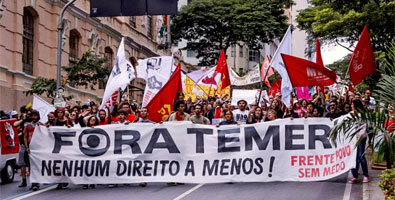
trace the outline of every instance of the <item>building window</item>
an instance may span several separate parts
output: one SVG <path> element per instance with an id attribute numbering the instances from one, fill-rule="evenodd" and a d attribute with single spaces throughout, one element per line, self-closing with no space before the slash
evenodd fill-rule
<path id="1" fill-rule="evenodd" d="M 129 23 L 132 27 L 136 28 L 136 16 L 133 16 L 129 17 Z"/>
<path id="2" fill-rule="evenodd" d="M 33 55 L 34 45 L 33 47 L 34 41 L 34 17 L 32 13 L 27 9 L 25 7 L 24 11 L 23 22 L 23 53 L 22 58 L 23 66 L 23 70 L 26 74 L 33 75 Z"/>
<path id="3" fill-rule="evenodd" d="M 244 49 L 243 46 L 239 46 L 239 57 L 243 57 L 243 55 L 244 51 L 243 53 Z"/>
<path id="4" fill-rule="evenodd" d="M 106 60 L 106 62 L 104 66 L 104 67 L 108 67 L 108 68 L 112 69 L 113 65 L 113 52 L 111 48 L 109 47 L 105 47 L 104 52 L 104 56 Z M 99 89 L 105 89 L 105 87 L 107 83 L 108 77 L 104 80 L 99 80 L 99 85 L 98 83 Z"/>
<path id="5" fill-rule="evenodd" d="M 153 37 L 153 23 L 152 16 L 147 16 L 147 23 L 148 21 L 147 26 L 147 35 L 151 40 Z"/>
<path id="6" fill-rule="evenodd" d="M 75 30 L 71 30 L 70 32 L 69 45 L 69 59 L 70 61 L 75 62 L 78 60 L 79 50 L 79 43 L 80 37 L 79 33 Z"/>
<path id="7" fill-rule="evenodd" d="M 109 47 L 105 47 L 105 51 L 104 54 L 105 52 L 104 56 L 106 60 L 106 65 L 112 67 L 113 65 L 113 52 L 111 48 Z"/>
<path id="8" fill-rule="evenodd" d="M 237 46 L 233 45 L 231 47 L 231 57 L 235 57 L 236 47 Z"/>
<path id="9" fill-rule="evenodd" d="M 197 57 L 197 51 L 189 50 L 187 50 L 187 57 Z"/>
<path id="10" fill-rule="evenodd" d="M 256 50 L 250 49 L 249 52 L 249 61 L 258 62 L 260 61 L 260 54 L 258 50 Z"/>

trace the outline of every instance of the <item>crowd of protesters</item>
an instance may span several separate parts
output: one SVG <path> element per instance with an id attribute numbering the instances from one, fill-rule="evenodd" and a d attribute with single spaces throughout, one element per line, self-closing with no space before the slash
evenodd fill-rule
<path id="1" fill-rule="evenodd" d="M 197 98 L 194 102 L 190 98 L 187 100 L 182 92 L 178 93 L 174 105 L 174 111 L 163 121 L 190 121 L 193 123 L 220 126 L 234 124 L 249 124 L 260 123 L 279 119 L 288 118 L 292 119 L 297 118 L 324 117 L 334 119 L 352 111 L 356 112 L 361 110 L 370 109 L 375 109 L 376 102 L 368 89 L 363 96 L 359 92 L 353 93 L 346 90 L 345 95 L 334 94 L 325 86 L 324 91 L 320 91 L 310 95 L 309 99 L 300 98 L 299 99 L 294 96 L 291 101 L 293 103 L 287 108 L 281 99 L 281 94 L 277 94 L 265 102 L 248 104 L 246 100 L 239 100 L 236 105 L 231 105 L 231 99 L 226 95 L 222 98 L 217 96 L 206 98 Z M 149 118 L 149 110 L 146 108 L 142 108 L 134 101 L 131 103 L 123 101 L 113 107 L 111 112 L 109 108 L 103 109 L 98 109 L 98 105 L 93 102 L 90 102 L 82 106 L 76 106 L 58 107 L 55 111 L 48 114 L 48 121 L 44 124 L 39 123 L 40 115 L 37 110 L 33 110 L 27 106 L 22 107 L 19 114 L 15 109 L 7 114 L 0 110 L 1 119 L 18 118 L 14 125 L 18 128 L 18 135 L 21 142 L 20 155 L 18 163 L 21 169 L 22 183 L 18 187 L 27 187 L 26 178 L 29 174 L 29 144 L 35 127 L 40 125 L 49 127 L 54 126 L 77 127 L 91 127 L 109 124 L 154 123 Z M 354 177 L 350 182 L 357 182 L 359 163 L 362 167 L 364 177 L 363 182 L 369 182 L 366 160 L 364 156 L 364 149 L 365 139 L 358 148 L 357 168 L 353 172 Z M 33 183 L 31 189 L 37 190 L 40 188 L 38 184 Z M 65 183 L 61 183 L 56 186 L 60 189 L 68 185 Z M 390 122 L 394 123 L 395 113 L 392 113 L 392 117 Z M 83 188 L 95 187 L 93 185 L 83 185 Z M 140 186 L 145 187 L 148 183 L 141 183 Z M 109 184 L 109 187 L 117 186 Z M 168 183 L 173 185 L 176 183 Z"/>

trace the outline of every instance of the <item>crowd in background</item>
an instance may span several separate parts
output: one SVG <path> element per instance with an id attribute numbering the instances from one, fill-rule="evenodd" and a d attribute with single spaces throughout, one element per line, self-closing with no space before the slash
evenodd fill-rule
<path id="1" fill-rule="evenodd" d="M 318 92 L 311 94 L 309 99 L 292 97 L 292 105 L 287 108 L 281 99 L 281 94 L 277 94 L 259 105 L 255 102 L 249 104 L 243 99 L 239 100 L 236 105 L 231 105 L 231 99 L 226 95 L 223 97 L 215 96 L 207 98 L 197 98 L 194 102 L 190 98 L 187 100 L 182 92 L 178 93 L 174 105 L 174 111 L 162 121 L 192 121 L 192 123 L 221 126 L 231 124 L 252 124 L 286 118 L 292 119 L 297 118 L 324 117 L 334 119 L 353 111 L 371 109 L 375 109 L 376 105 L 375 99 L 371 95 L 371 90 L 366 90 L 364 96 L 357 92 L 353 93 L 346 90 L 344 95 L 336 94 L 332 93 L 326 86 L 323 91 L 318 90 Z M 111 111 L 110 108 L 102 109 L 93 101 L 81 106 L 76 106 L 58 107 L 55 111 L 48 114 L 48 120 L 44 125 L 39 122 L 40 116 L 38 111 L 30 109 L 27 105 L 19 109 L 20 113 L 14 110 L 7 113 L 0 111 L 1 119 L 17 118 L 17 120 L 14 124 L 18 129 L 19 140 L 21 141 L 21 148 L 20 157 L 18 164 L 21 168 L 23 181 L 20 187 L 26 187 L 26 176 L 29 175 L 28 169 L 29 163 L 29 145 L 35 126 L 40 125 L 46 126 L 87 127 L 91 127 L 109 124 L 154 123 L 149 118 L 149 109 L 141 107 L 136 101 L 122 101 L 115 105 Z M 367 167 L 366 160 L 363 155 L 364 148 L 358 149 L 358 154 L 361 159 L 356 162 L 361 163 L 365 178 L 364 181 L 368 181 Z M 390 113 L 392 116 L 390 123 L 394 123 L 395 113 Z M 36 191 L 39 186 L 33 183 L 31 188 Z M 58 184 L 59 189 L 68 184 Z M 146 186 L 146 183 L 141 183 L 140 186 Z M 355 179 L 358 174 L 353 173 Z M 84 185 L 83 188 L 88 188 L 88 185 Z"/>

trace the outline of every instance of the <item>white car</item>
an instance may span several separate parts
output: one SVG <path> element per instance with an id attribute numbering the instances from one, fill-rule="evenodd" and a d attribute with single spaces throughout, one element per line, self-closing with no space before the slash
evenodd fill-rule
<path id="1" fill-rule="evenodd" d="M 18 145 L 13 142 L 14 137 L 18 138 L 17 137 L 17 133 L 14 133 L 14 129 L 12 127 L 9 122 L 3 122 L 7 120 L 1 120 L 2 124 L 3 127 L 3 124 L 7 135 L 8 136 L 4 136 L 4 131 L 2 134 L 0 138 L 0 171 L 1 179 L 2 183 L 9 183 L 13 181 L 14 179 L 14 171 L 17 161 L 19 157 L 19 153 L 9 153 L 5 154 L 5 152 L 2 152 L 3 147 L 2 146 L 3 144 L 7 144 L 8 141 L 1 141 L 8 137 L 12 139 L 11 146 L 12 145 Z"/>

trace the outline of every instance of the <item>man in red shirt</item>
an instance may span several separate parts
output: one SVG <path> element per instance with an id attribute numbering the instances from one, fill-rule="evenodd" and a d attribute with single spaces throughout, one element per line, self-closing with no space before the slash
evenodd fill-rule
<path id="1" fill-rule="evenodd" d="M 99 115 L 98 124 L 99 125 L 104 125 L 111 124 L 111 116 L 109 108 L 108 110 L 109 116 L 107 117 L 106 111 L 104 109 L 100 109 L 99 112 L 98 117 Z"/>
<path id="2" fill-rule="evenodd" d="M 24 138 L 24 142 L 26 149 L 27 152 L 30 153 L 30 150 L 29 145 L 31 141 L 35 128 L 40 125 L 44 125 L 43 123 L 39 122 L 40 118 L 40 115 L 38 111 L 36 110 L 32 110 L 31 114 L 32 122 L 26 124 L 24 130 L 23 129 Z M 39 184 L 37 183 L 32 183 L 31 190 L 36 191 L 39 189 Z M 26 182 L 26 178 L 22 181 Z M 27 163 L 29 165 L 30 163 L 31 162 Z"/>
<path id="3" fill-rule="evenodd" d="M 126 111 L 127 112 L 127 116 L 126 116 L 125 120 L 129 121 L 131 123 L 135 122 L 136 118 L 136 117 L 133 113 L 134 111 L 130 108 L 130 104 L 127 102 L 123 102 L 121 105 L 121 109 Z M 119 116 L 118 116 L 113 119 L 114 123 L 115 122 L 119 121 Z"/>

